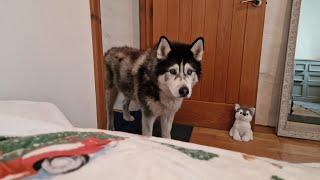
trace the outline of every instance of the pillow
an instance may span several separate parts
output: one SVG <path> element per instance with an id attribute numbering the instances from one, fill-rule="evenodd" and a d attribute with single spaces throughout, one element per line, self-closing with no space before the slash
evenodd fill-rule
<path id="1" fill-rule="evenodd" d="M 74 129 L 70 122 L 58 108 L 54 105 L 50 103 L 44 102 L 18 101 L 0 101 L 0 136 L 13 136 L 30 135 L 42 133 L 57 132 L 69 130 Z"/>

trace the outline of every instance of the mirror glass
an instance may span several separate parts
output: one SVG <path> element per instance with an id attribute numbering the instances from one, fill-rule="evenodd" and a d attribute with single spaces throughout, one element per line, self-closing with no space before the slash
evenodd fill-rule
<path id="1" fill-rule="evenodd" d="M 320 0 L 302 0 L 301 8 L 300 13 L 300 18 L 298 28 L 298 33 L 295 56 L 295 65 L 293 81 L 292 98 L 291 110 L 288 117 L 288 120 L 303 123 L 316 124 L 320 125 Z"/>

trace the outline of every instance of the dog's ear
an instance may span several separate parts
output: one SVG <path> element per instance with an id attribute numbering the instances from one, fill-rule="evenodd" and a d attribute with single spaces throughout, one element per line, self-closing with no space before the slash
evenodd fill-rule
<path id="1" fill-rule="evenodd" d="M 255 108 L 253 107 L 249 108 L 250 112 L 251 110 L 251 115 L 254 116 L 255 112 Z"/>
<path id="2" fill-rule="evenodd" d="M 203 37 L 200 37 L 198 38 L 192 43 L 191 48 L 191 52 L 192 52 L 195 59 L 199 61 L 203 60 L 202 59 L 202 58 L 204 51 L 204 41 Z"/>
<path id="3" fill-rule="evenodd" d="M 239 104 L 235 104 L 235 110 L 236 112 L 239 108 L 240 110 L 240 105 Z"/>
<path id="4" fill-rule="evenodd" d="M 157 59 L 163 60 L 161 59 L 166 59 L 168 55 L 171 50 L 171 46 L 169 41 L 165 36 L 161 36 L 159 40 L 157 51 Z"/>

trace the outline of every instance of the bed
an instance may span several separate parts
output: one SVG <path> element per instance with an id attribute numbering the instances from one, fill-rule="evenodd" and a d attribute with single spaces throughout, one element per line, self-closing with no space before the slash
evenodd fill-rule
<path id="1" fill-rule="evenodd" d="M 0 101 L 0 179 L 128 179 L 132 180 L 137 179 L 194 179 L 198 180 L 203 179 L 270 179 L 274 180 L 291 179 L 320 179 L 320 168 L 319 164 L 308 165 L 304 164 L 293 164 L 231 151 L 172 140 L 153 137 L 147 137 L 120 132 L 115 132 L 93 129 L 74 128 L 57 107 L 50 103 L 19 101 Z"/>

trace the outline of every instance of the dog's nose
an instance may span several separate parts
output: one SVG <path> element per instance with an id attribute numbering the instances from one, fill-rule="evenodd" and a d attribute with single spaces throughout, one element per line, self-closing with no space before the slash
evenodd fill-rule
<path id="1" fill-rule="evenodd" d="M 189 91 L 187 87 L 183 87 L 179 89 L 179 93 L 181 97 L 186 97 L 189 93 Z"/>

